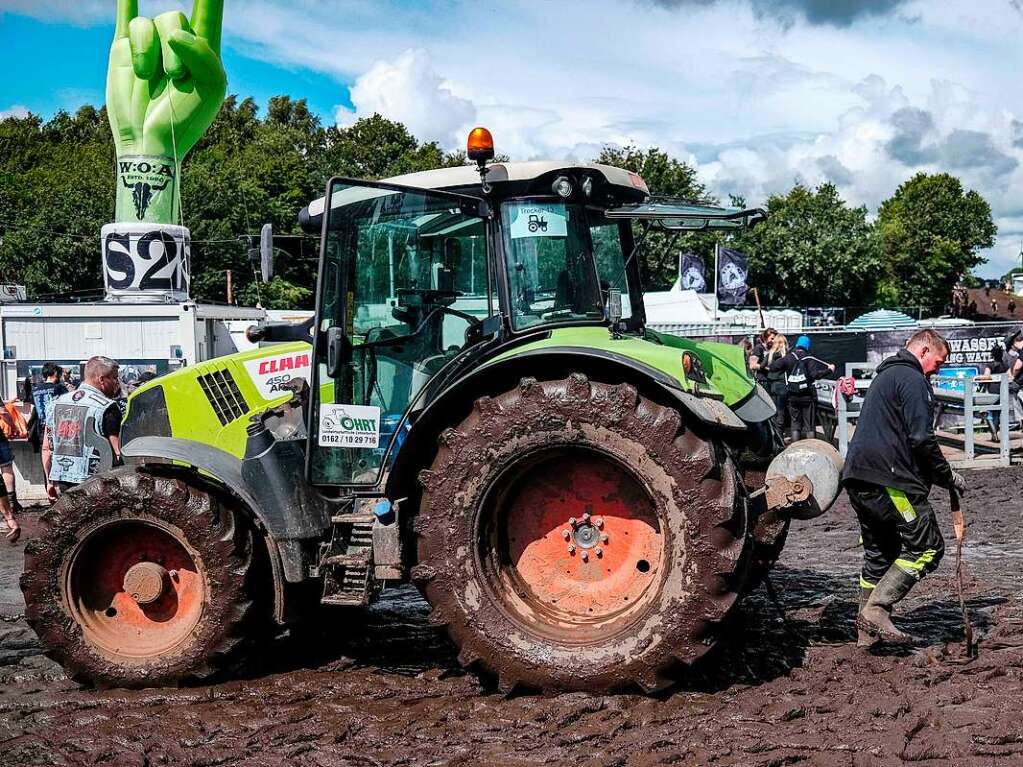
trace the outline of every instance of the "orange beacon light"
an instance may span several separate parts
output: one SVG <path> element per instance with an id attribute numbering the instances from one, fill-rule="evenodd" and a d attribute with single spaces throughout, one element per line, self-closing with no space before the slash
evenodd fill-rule
<path id="1" fill-rule="evenodd" d="M 482 127 L 476 127 L 469 134 L 467 142 L 467 155 L 469 159 L 483 165 L 487 160 L 491 160 L 495 157 L 493 138 L 489 130 Z"/>

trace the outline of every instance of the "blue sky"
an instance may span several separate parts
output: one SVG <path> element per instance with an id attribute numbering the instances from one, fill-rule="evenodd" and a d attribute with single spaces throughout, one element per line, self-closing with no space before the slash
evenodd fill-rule
<path id="1" fill-rule="evenodd" d="M 61 109 L 72 111 L 85 103 L 103 104 L 107 56 L 113 24 L 99 23 L 87 26 L 38 19 L 13 13 L 0 14 L 0 71 L 20 74 L 16 77 L 6 77 L 0 87 L 0 111 L 18 104 L 36 113 L 48 116 Z M 331 120 L 339 104 L 348 102 L 347 93 L 339 81 L 304 67 L 272 63 L 244 54 L 228 41 L 223 52 L 224 66 L 230 74 L 232 92 L 252 96 L 263 105 L 272 96 L 287 93 L 307 99 L 314 110 L 327 120 Z M 72 65 L 61 60 L 61 51 L 79 51 Z"/>
<path id="2" fill-rule="evenodd" d="M 875 212 L 880 202 L 917 171 L 955 173 L 990 201 L 1001 233 L 981 274 L 995 277 L 1017 262 L 1023 233 L 1023 53 L 1023 0 L 983 0 L 973 3 L 924 0 L 535 0 L 529 2 L 444 0 L 231 0 L 226 4 L 224 57 L 232 91 L 262 102 L 279 93 L 307 99 L 323 120 L 345 124 L 376 111 L 404 122 L 419 136 L 456 148 L 472 125 L 482 123 L 493 129 L 499 149 L 514 159 L 593 157 L 605 143 L 656 145 L 695 165 L 704 181 L 722 198 L 733 192 L 756 204 L 798 180 L 810 185 L 833 181 L 848 200 Z M 0 0 L 0 115 L 30 110 L 43 114 L 101 101 L 115 0 Z M 150 16 L 175 7 L 190 11 L 181 0 L 141 0 L 142 12 Z"/>

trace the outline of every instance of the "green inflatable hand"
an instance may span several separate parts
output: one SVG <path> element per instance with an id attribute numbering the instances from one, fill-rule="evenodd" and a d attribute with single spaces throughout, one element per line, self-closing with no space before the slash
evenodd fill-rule
<path id="1" fill-rule="evenodd" d="M 153 19 L 138 16 L 138 0 L 118 0 L 115 36 L 110 53 L 107 83 L 107 106 L 118 158 L 116 222 L 149 222 L 159 224 L 177 224 L 179 217 L 178 181 L 181 161 L 213 122 L 226 95 L 227 79 L 220 57 L 224 0 L 195 0 L 190 22 L 180 11 L 165 13 Z"/>

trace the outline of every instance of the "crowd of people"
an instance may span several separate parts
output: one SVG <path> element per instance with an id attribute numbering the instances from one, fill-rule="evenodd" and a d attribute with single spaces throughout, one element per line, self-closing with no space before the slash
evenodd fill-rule
<path id="1" fill-rule="evenodd" d="M 768 328 L 759 334 L 749 353 L 749 366 L 756 379 L 770 394 L 776 405 L 775 423 L 780 433 L 790 434 L 792 442 L 815 437 L 816 427 L 816 397 L 815 382 L 834 373 L 835 365 L 810 355 L 811 339 L 806 335 L 800 335 L 790 350 L 787 338 L 772 328 Z"/>
<path id="2" fill-rule="evenodd" d="M 46 363 L 41 370 L 42 381 L 33 385 L 30 377 L 24 382 L 23 400 L 32 404 L 31 416 L 24 426 L 24 436 L 36 446 L 41 456 L 42 469 L 48 497 L 52 503 L 64 492 L 102 470 L 121 463 L 120 432 L 126 399 L 120 376 L 120 363 L 105 356 L 94 356 L 85 363 L 82 381 L 77 381 L 56 363 Z M 0 534 L 13 544 L 20 538 L 21 529 L 15 515 L 20 509 L 15 486 L 14 455 L 7 429 L 0 429 L 0 472 L 4 480 L 0 488 Z M 7 412 L 11 418 L 18 412 L 8 408 Z"/>

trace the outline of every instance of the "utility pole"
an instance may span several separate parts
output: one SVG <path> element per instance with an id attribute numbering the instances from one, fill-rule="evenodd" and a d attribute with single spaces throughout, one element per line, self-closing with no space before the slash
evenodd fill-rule
<path id="1" fill-rule="evenodd" d="M 229 305 L 233 305 L 233 295 L 232 274 L 232 270 L 226 270 L 226 288 L 227 302 Z"/>

